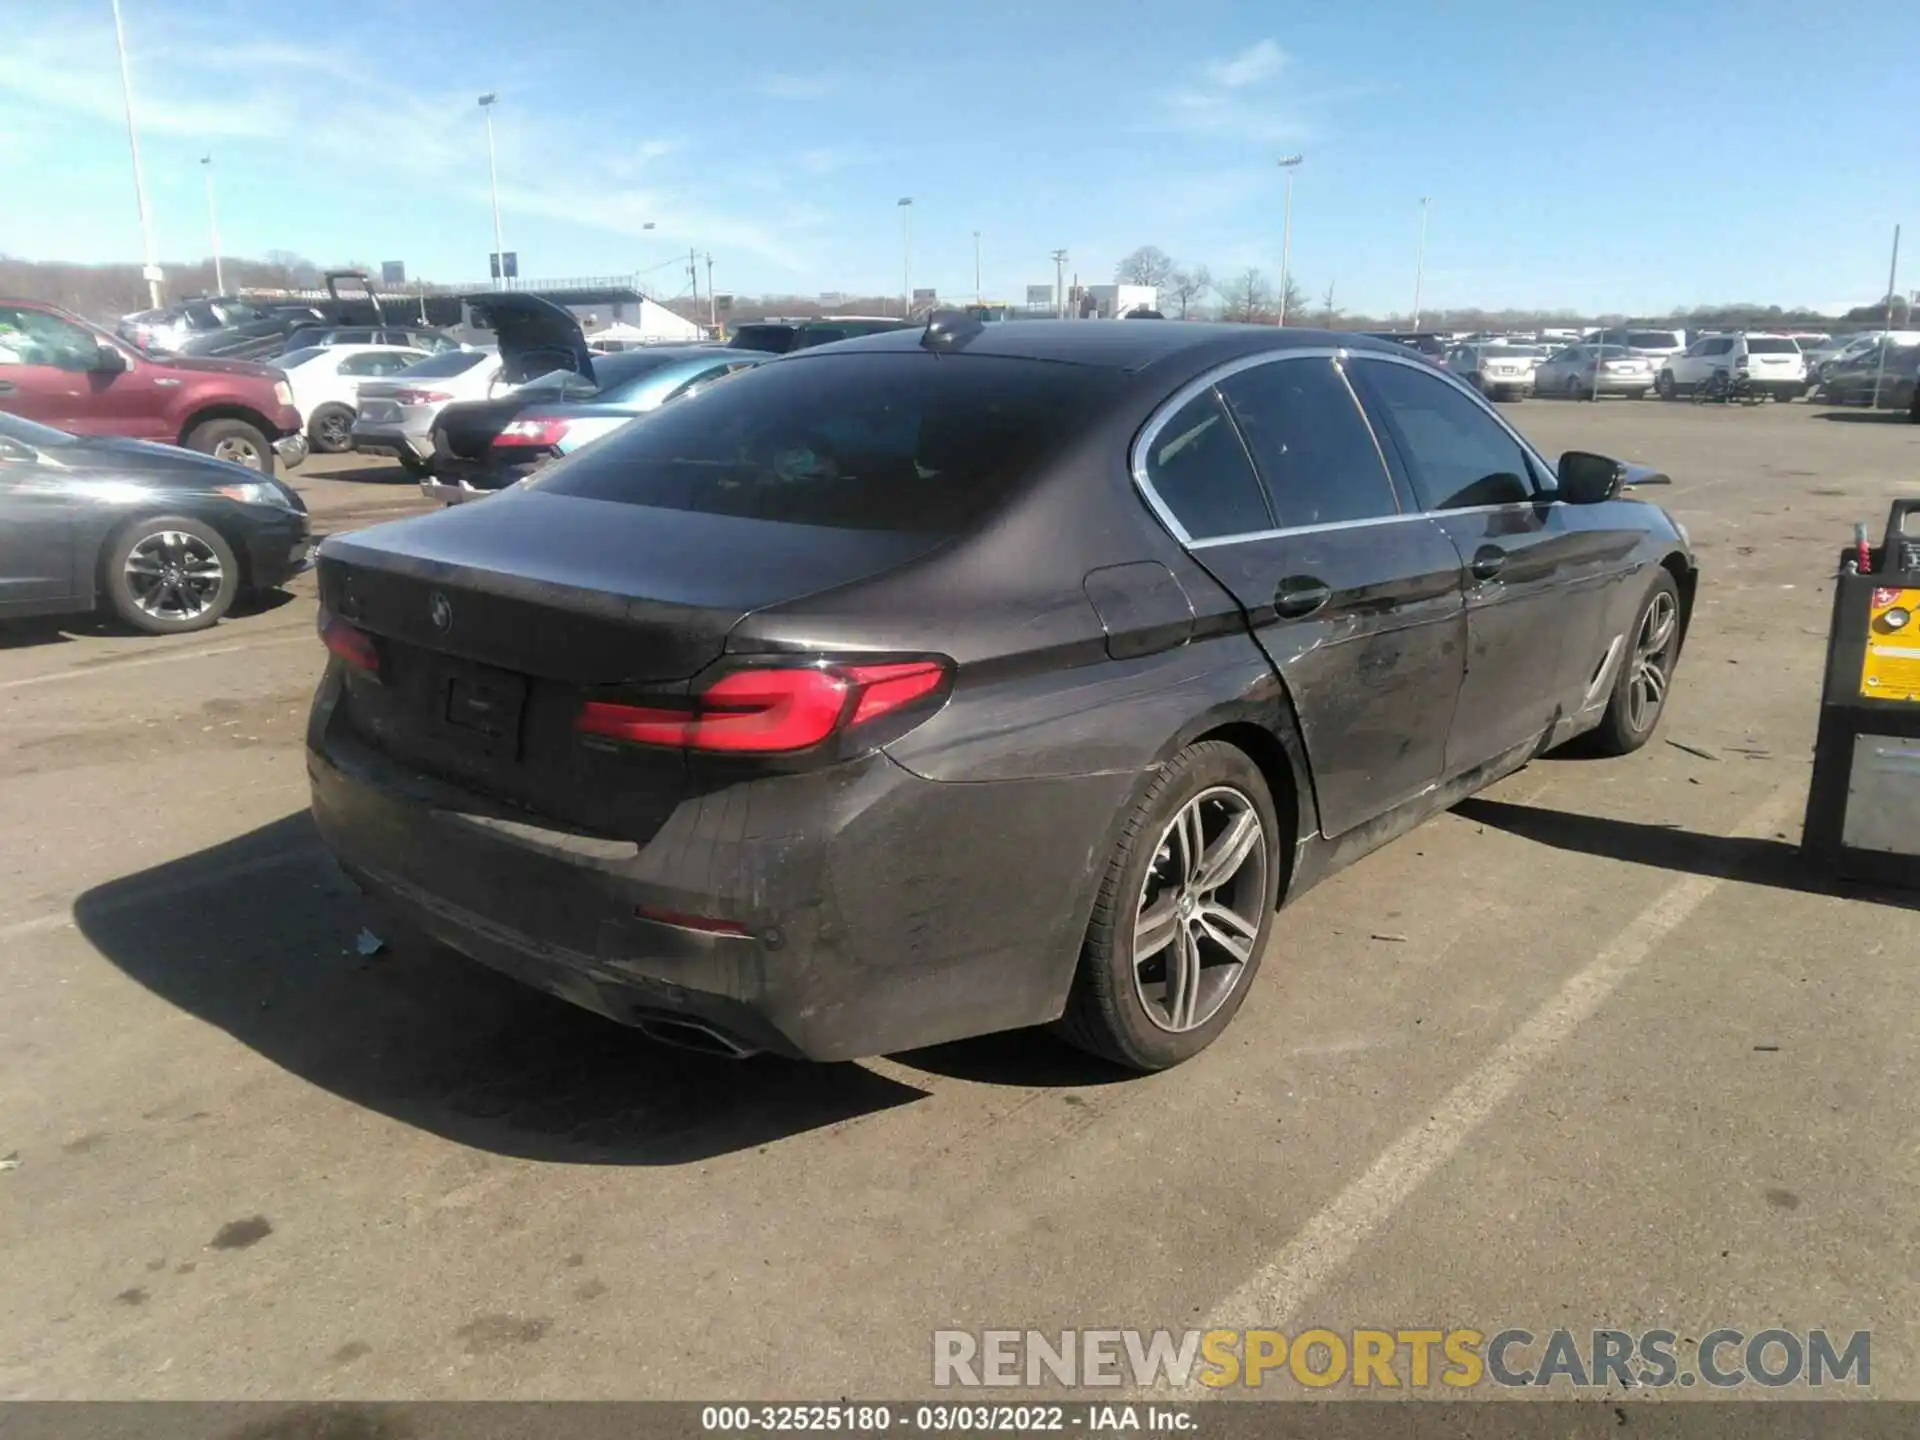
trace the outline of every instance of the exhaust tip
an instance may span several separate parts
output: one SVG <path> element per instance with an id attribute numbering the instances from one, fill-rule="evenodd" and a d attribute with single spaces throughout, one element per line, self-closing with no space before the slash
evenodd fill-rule
<path id="1" fill-rule="evenodd" d="M 636 1027 L 645 1035 L 659 1043 L 727 1059 L 744 1060 L 759 1053 L 757 1049 L 745 1045 L 724 1032 L 697 1020 L 647 1016 L 636 1020 Z"/>

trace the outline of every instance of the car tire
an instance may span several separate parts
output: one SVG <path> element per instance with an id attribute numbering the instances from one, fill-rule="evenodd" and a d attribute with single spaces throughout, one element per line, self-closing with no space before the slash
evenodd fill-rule
<path id="1" fill-rule="evenodd" d="M 1676 388 L 1674 380 L 1670 373 L 1662 372 L 1656 378 L 1654 389 L 1662 400 L 1670 401 L 1676 398 Z"/>
<path id="2" fill-rule="evenodd" d="M 224 418 L 205 421 L 194 427 L 186 437 L 186 447 L 269 475 L 274 473 L 274 452 L 265 435 L 256 427 L 245 421 Z"/>
<path id="3" fill-rule="evenodd" d="M 1128 817 L 1101 884 L 1065 1011 L 1055 1028 L 1069 1043 L 1139 1072 L 1158 1071 L 1182 1062 L 1212 1043 L 1231 1021 L 1256 976 L 1277 903 L 1285 852 L 1273 799 L 1261 771 L 1243 750 L 1222 741 L 1205 741 L 1183 751 L 1163 767 Z M 1160 914 L 1168 938 L 1157 951 L 1140 952 L 1139 920 L 1150 910 Z M 1207 863 L 1224 866 L 1237 850 L 1240 858 L 1223 874 L 1208 875 Z M 1219 850 L 1229 835 L 1238 835 L 1247 844 Z"/>
<path id="4" fill-rule="evenodd" d="M 1602 755 L 1622 756 L 1642 748 L 1652 736 L 1665 709 L 1685 632 L 1678 586 L 1671 573 L 1662 567 L 1639 608 L 1628 641 L 1628 651 L 1616 677 L 1605 715 L 1591 737 L 1592 750 Z"/>
<path id="5" fill-rule="evenodd" d="M 210 628 L 225 615 L 240 592 L 240 564 L 227 540 L 207 522 L 189 516 L 162 514 L 129 521 L 110 537 L 101 554 L 101 589 L 114 613 L 129 626 L 148 634 L 179 634 Z"/>
<path id="6" fill-rule="evenodd" d="M 1582 398 L 1583 392 L 1577 376 L 1569 376 L 1565 388 L 1565 395 L 1568 400 L 1577 401 Z"/>
<path id="7" fill-rule="evenodd" d="M 317 453 L 338 454 L 348 452 L 352 446 L 351 431 L 355 415 L 350 407 L 337 403 L 328 403 L 317 407 L 309 419 L 308 437 L 311 448 Z"/>

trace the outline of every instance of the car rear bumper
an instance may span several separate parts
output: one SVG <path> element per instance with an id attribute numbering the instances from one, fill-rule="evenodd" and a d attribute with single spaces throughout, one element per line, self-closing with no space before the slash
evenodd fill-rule
<path id="1" fill-rule="evenodd" d="M 1514 394 L 1531 394 L 1535 385 L 1532 373 L 1505 375 L 1482 372 L 1480 376 L 1480 387 L 1485 393 Z"/>
<path id="2" fill-rule="evenodd" d="M 1654 383 L 1654 376 L 1651 372 L 1638 375 L 1603 374 L 1598 377 L 1597 390 L 1603 394 L 1638 393 L 1651 389 Z"/>
<path id="3" fill-rule="evenodd" d="M 1062 1011 L 1113 829 L 1136 781 L 1129 775 L 952 784 L 921 779 L 880 753 L 815 772 L 776 775 L 690 792 L 653 836 L 636 844 L 551 827 L 394 761 L 362 742 L 338 707 L 339 681 L 331 669 L 316 699 L 307 742 L 314 820 L 340 864 L 390 920 L 535 987 L 623 1023 L 730 1052 L 770 1051 L 819 1060 L 844 1060 L 1050 1021 Z"/>

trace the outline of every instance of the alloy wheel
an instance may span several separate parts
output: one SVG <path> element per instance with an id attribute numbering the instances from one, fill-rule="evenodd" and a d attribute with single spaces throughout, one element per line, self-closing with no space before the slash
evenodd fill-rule
<path id="1" fill-rule="evenodd" d="M 1670 590 L 1663 588 L 1656 591 L 1643 618 L 1635 643 L 1634 665 L 1628 688 L 1628 720 L 1636 731 L 1649 731 L 1657 719 L 1667 693 L 1673 643 L 1677 630 L 1677 600 Z"/>
<path id="2" fill-rule="evenodd" d="M 204 613 L 218 597 L 226 576 L 218 554 L 199 537 L 186 532 L 170 530 L 149 534 L 133 546 L 123 567 L 133 601 L 142 612 L 158 620 L 178 622 L 194 619 Z"/>
<path id="3" fill-rule="evenodd" d="M 337 414 L 330 414 L 322 418 L 318 426 L 319 437 L 324 444 L 344 448 L 350 442 L 351 422 L 348 416 Z"/>
<path id="4" fill-rule="evenodd" d="M 263 466 L 260 450 L 249 440 L 236 436 L 228 436 L 218 441 L 212 451 L 213 458 L 238 464 L 252 470 L 261 470 Z"/>
<path id="5" fill-rule="evenodd" d="M 1249 797 L 1232 786 L 1214 786 L 1184 804 L 1162 832 L 1142 886 L 1133 929 L 1132 957 L 1136 994 L 1149 1019 L 1161 1030 L 1179 1033 L 1198 1029 L 1219 1012 L 1247 972 L 1269 899 L 1269 843 L 1258 811 Z"/>

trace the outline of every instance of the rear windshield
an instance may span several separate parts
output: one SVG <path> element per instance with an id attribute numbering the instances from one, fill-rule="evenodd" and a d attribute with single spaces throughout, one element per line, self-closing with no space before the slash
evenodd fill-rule
<path id="1" fill-rule="evenodd" d="M 1636 348 L 1678 348 L 1678 343 L 1673 332 L 1657 331 L 1629 331 L 1625 342 L 1630 346 Z"/>
<path id="2" fill-rule="evenodd" d="M 1006 358 L 858 353 L 825 355 L 765 365 L 615 433 L 526 483 L 544 492 L 679 510 L 851 529 L 946 534 L 966 529 L 1023 481 L 1058 444 L 1072 436 L 1124 382 L 1118 371 Z"/>
<path id="3" fill-rule="evenodd" d="M 430 357 L 416 363 L 400 373 L 409 378 L 441 378 L 459 375 L 492 357 L 487 352 L 451 350 Z"/>
<path id="4" fill-rule="evenodd" d="M 793 348 L 796 337 L 796 329 L 788 325 L 766 325 L 751 324 L 739 326 L 730 342 L 733 347 L 780 353 L 784 353 Z"/>
<path id="5" fill-rule="evenodd" d="M 326 353 L 326 349 L 319 347 L 309 347 L 284 352 L 274 358 L 272 362 L 276 367 L 283 370 L 295 368 Z"/>
<path id="6" fill-rule="evenodd" d="M 1751 354 L 1799 354 L 1799 346 L 1792 339 L 1769 337 L 1748 337 L 1746 344 L 1747 351 Z"/>

